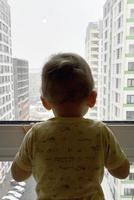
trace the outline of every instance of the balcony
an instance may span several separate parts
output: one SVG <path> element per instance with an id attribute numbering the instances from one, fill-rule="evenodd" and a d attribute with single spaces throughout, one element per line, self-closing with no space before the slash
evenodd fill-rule
<path id="1" fill-rule="evenodd" d="M 134 87 L 124 87 L 124 90 L 127 91 L 134 91 Z"/>

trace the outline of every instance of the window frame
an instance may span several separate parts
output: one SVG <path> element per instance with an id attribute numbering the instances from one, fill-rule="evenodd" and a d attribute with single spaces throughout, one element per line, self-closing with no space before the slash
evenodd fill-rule
<path id="1" fill-rule="evenodd" d="M 34 123 L 38 121 L 0 121 L 0 161 L 12 161 L 22 141 L 25 134 L 25 129 L 29 127 L 31 123 Z M 134 143 L 133 145 L 134 137 L 134 121 L 104 121 L 108 126 L 114 133 L 115 137 L 116 137 L 127 156 L 130 162 L 134 162 Z"/>

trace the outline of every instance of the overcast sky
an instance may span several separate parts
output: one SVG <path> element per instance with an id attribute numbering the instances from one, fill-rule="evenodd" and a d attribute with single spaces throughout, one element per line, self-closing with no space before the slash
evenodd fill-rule
<path id="1" fill-rule="evenodd" d="M 84 44 L 85 40 L 86 28 L 89 22 L 98 20 L 102 18 L 103 12 L 103 6 L 106 0 L 8 0 L 11 7 L 12 35 L 12 42 L 13 56 L 18 58 L 27 59 L 29 62 L 30 68 L 40 68 L 48 56 L 54 53 L 61 52 L 75 52 L 80 54 L 84 57 Z"/>

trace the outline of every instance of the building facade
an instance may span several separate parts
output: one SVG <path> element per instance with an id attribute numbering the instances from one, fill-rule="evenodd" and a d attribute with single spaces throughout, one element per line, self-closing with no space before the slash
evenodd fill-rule
<path id="1" fill-rule="evenodd" d="M 103 15 L 103 74 L 103 104 L 102 115 L 104 120 L 134 120 L 134 0 L 107 0 L 104 6 Z"/>
<path id="2" fill-rule="evenodd" d="M 14 113 L 13 90 L 13 79 L 12 60 L 12 53 L 11 34 L 11 26 L 10 7 L 6 0 L 0 0 L 0 120 L 13 120 L 14 118 Z"/>
<path id="3" fill-rule="evenodd" d="M 93 77 L 95 82 L 95 88 L 97 92 L 97 100 L 96 104 L 89 113 L 89 116 L 94 119 L 100 119 L 101 117 L 101 112 L 100 114 L 101 106 L 101 99 L 102 101 L 101 94 L 102 96 L 101 87 L 101 83 L 102 61 L 102 21 L 98 22 L 90 22 L 87 27 L 86 33 L 85 46 L 85 51 L 86 59 L 91 68 Z"/>
<path id="4" fill-rule="evenodd" d="M 107 0 L 104 5 L 103 12 L 103 47 L 102 80 L 102 99 L 103 97 L 102 106 L 102 120 L 119 120 L 123 121 L 130 120 L 134 120 L 134 0 Z M 130 169 L 130 173 L 127 179 L 123 180 L 113 179 L 107 172 L 105 175 L 105 180 L 106 182 L 104 191 L 107 191 L 107 186 L 110 192 L 108 195 L 111 193 L 110 198 L 112 200 L 119 200 L 126 199 L 124 200 L 134 199 L 134 183 L 133 185 L 134 177 L 134 165 L 132 164 Z"/>
<path id="5" fill-rule="evenodd" d="M 15 116 L 15 120 L 28 120 L 29 118 L 29 72 L 28 61 L 16 58 L 13 58 L 13 70 L 14 88 L 14 100 L 15 106 L 14 104 Z"/>

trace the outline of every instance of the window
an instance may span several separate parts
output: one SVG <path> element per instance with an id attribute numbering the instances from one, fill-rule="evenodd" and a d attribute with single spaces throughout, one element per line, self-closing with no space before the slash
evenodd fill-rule
<path id="1" fill-rule="evenodd" d="M 92 37 L 99 38 L 99 34 L 97 33 L 92 33 Z"/>
<path id="2" fill-rule="evenodd" d="M 117 89 L 120 88 L 120 82 L 121 82 L 119 78 L 116 78 L 115 82 L 115 86 Z"/>
<path id="3" fill-rule="evenodd" d="M 107 31 L 105 31 L 105 39 L 107 39 Z"/>
<path id="4" fill-rule="evenodd" d="M 131 9 L 130 12 L 130 18 L 134 18 L 134 9 Z"/>
<path id="5" fill-rule="evenodd" d="M 122 4 L 121 0 L 118 4 L 118 12 L 119 14 L 122 10 Z"/>
<path id="6" fill-rule="evenodd" d="M 117 38 L 117 44 L 120 44 L 121 42 L 121 33 L 118 33 Z"/>
<path id="7" fill-rule="evenodd" d="M 116 58 L 119 59 L 122 57 L 122 48 L 118 48 L 116 51 Z"/>
<path id="8" fill-rule="evenodd" d="M 117 23 L 117 28 L 119 29 L 121 26 L 121 17 L 119 17 Z"/>
<path id="9" fill-rule="evenodd" d="M 118 117 L 119 117 L 120 113 L 120 111 L 118 107 L 116 105 L 115 107 L 115 116 Z"/>
<path id="10" fill-rule="evenodd" d="M 132 78 L 133 79 L 128 79 L 127 82 L 127 86 L 130 87 L 134 87 L 134 79 Z"/>
<path id="11" fill-rule="evenodd" d="M 107 59 L 107 54 L 105 54 L 104 56 L 104 60 L 106 63 Z"/>
<path id="12" fill-rule="evenodd" d="M 115 101 L 116 103 L 120 102 L 120 97 L 119 93 L 115 93 Z"/>
<path id="13" fill-rule="evenodd" d="M 93 61 L 92 60 L 91 65 L 98 65 L 98 61 Z"/>
<path id="14" fill-rule="evenodd" d="M 124 188 L 124 195 L 127 196 L 133 196 L 134 194 L 134 189 L 130 188 Z"/>
<path id="15" fill-rule="evenodd" d="M 134 173 L 130 173 L 129 176 L 129 180 L 134 180 Z"/>
<path id="16" fill-rule="evenodd" d="M 107 67 L 108 66 L 104 65 L 104 73 L 108 72 L 107 71 Z"/>
<path id="17" fill-rule="evenodd" d="M 105 27 L 109 26 L 108 25 L 108 19 L 106 19 L 105 22 Z"/>
<path id="18" fill-rule="evenodd" d="M 117 63 L 116 66 L 116 74 L 119 74 L 121 70 L 121 63 Z"/>
<path id="19" fill-rule="evenodd" d="M 107 49 L 107 42 L 105 42 L 105 47 L 104 48 L 106 52 Z"/>
<path id="20" fill-rule="evenodd" d="M 134 104 L 134 95 L 127 95 L 127 103 L 130 104 Z"/>
<path id="21" fill-rule="evenodd" d="M 99 48 L 93 47 L 92 46 L 91 51 L 97 51 L 98 53 Z"/>
<path id="22" fill-rule="evenodd" d="M 128 71 L 134 71 L 134 62 L 128 62 Z"/>
<path id="23" fill-rule="evenodd" d="M 133 36 L 134 34 L 134 27 L 130 27 L 130 31 L 129 31 L 131 36 Z"/>
<path id="24" fill-rule="evenodd" d="M 126 119 L 129 120 L 134 120 L 134 111 L 127 111 L 126 114 Z"/>
<path id="25" fill-rule="evenodd" d="M 125 71 L 127 61 L 123 56 L 123 60 L 119 60 L 122 56 L 121 50 L 116 51 L 121 45 L 116 45 L 121 43 L 124 48 L 121 31 L 117 29 L 117 24 L 120 28 L 122 25 L 122 19 L 117 21 L 119 16 L 124 15 L 122 7 L 122 0 L 110 0 L 104 5 L 104 1 L 98 0 L 93 10 L 89 10 L 92 6 L 90 1 L 85 2 L 81 0 L 77 1 L 66 0 L 54 1 L 45 0 L 37 1 L 31 1 L 23 0 L 19 1 L 15 0 L 0 0 L 0 120 L 11 120 L 12 126 L 10 128 L 6 124 L 4 128 L 0 126 L 0 149 L 1 161 L 4 157 L 5 161 L 12 160 L 12 156 L 22 140 L 22 127 L 15 125 L 14 129 L 16 132 L 11 130 L 14 122 L 12 120 L 40 120 L 49 118 L 53 116 L 53 114 L 44 110 L 39 99 L 40 97 L 40 70 L 43 64 L 50 54 L 67 51 L 71 52 L 75 51 L 82 55 L 86 55 L 84 51 L 85 47 L 84 43 L 86 32 L 83 27 L 84 23 L 88 27 L 90 19 L 96 18 L 95 15 L 100 13 L 98 9 L 102 10 L 103 6 L 105 11 L 104 16 L 107 15 L 104 19 L 103 26 L 99 29 L 93 31 L 87 38 L 92 40 L 87 42 L 88 44 L 88 56 L 87 61 L 90 61 L 94 77 L 99 77 L 95 83 L 101 88 L 100 92 L 97 91 L 97 102 L 99 106 L 94 107 L 93 113 L 89 112 L 89 116 L 96 118 L 99 111 L 101 115 L 101 119 L 110 120 L 123 120 L 126 116 L 126 109 L 133 109 L 131 105 L 125 108 L 125 113 L 122 107 L 122 101 L 121 97 L 125 95 L 119 93 L 115 86 L 123 92 L 124 85 L 121 85 L 119 80 L 115 83 L 116 77 L 121 77 L 121 72 Z M 5 191 L 5 181 L 12 179 L 9 175 L 10 162 L 2 162 L 0 165 L 0 181 L 5 193 L 1 193 L 1 186 L 0 189 L 0 199 L 7 194 L 8 186 L 11 188 L 13 186 L 9 182 Z M 125 129 L 128 134 L 125 138 L 129 139 L 129 131 L 122 127 L 120 127 L 115 121 L 116 126 L 112 126 L 113 129 L 118 126 L 116 133 L 121 135 L 121 139 Z M 118 183 L 111 187 L 111 182 L 108 178 L 109 183 L 106 187 L 111 189 L 112 193 L 111 199 L 112 198 L 117 200 L 116 195 L 116 191 L 119 189 L 115 189 Z M 31 183 L 28 179 L 28 184 L 25 190 L 28 194 L 28 199 L 24 195 L 22 199 L 29 200 L 36 198 L 29 195 L 34 194 L 27 188 L 31 188 Z M 4 142 L 3 137 L 5 137 L 10 145 L 12 142 L 12 148 L 4 149 L 3 146 Z M 129 64 L 129 69 L 133 70 L 133 62 Z M 124 93 L 129 95 L 133 92 L 128 90 Z M 131 74 L 128 74 L 124 77 L 133 77 L 132 71 Z M 128 97 L 129 102 L 133 101 L 133 97 Z M 116 7 L 116 17 L 112 10 Z M 112 51 L 116 52 L 113 60 Z M 113 46 L 113 34 L 115 38 L 115 42 Z M 134 118 L 129 115 L 128 116 L 130 120 Z M 98 52 L 90 53 L 90 50 Z M 115 35 L 113 29 L 115 28 L 116 30 Z M 116 92 L 111 93 L 111 89 Z M 116 53 L 118 53 L 117 60 L 116 57 Z M 14 60 L 14 56 L 16 56 L 16 61 Z M 106 84 L 102 85 L 101 86 L 101 82 Z M 26 14 L 22 14 L 24 10 Z M 129 147 L 131 148 L 131 146 L 128 142 Z M 129 25 L 133 26 L 131 22 Z M 114 79 L 110 80 L 112 76 Z M 131 58 L 129 61 L 133 61 Z M 99 6 L 101 1 L 101 6 Z M 116 26 L 114 27 L 114 22 Z M 110 198 L 105 198 L 109 200 Z"/>
<path id="26" fill-rule="evenodd" d="M 130 44 L 129 47 L 129 52 L 130 54 L 134 54 L 134 44 Z"/>
<path id="27" fill-rule="evenodd" d="M 97 41 L 92 41 L 92 44 L 95 45 L 99 45 L 99 42 Z"/>

